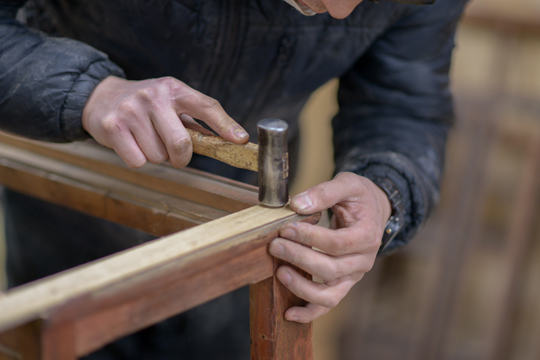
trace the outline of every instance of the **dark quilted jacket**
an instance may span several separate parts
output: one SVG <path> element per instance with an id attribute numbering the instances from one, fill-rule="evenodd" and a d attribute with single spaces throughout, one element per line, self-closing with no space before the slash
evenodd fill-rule
<path id="1" fill-rule="evenodd" d="M 438 199 L 446 138 L 453 115 L 448 75 L 456 25 L 464 6 L 465 0 L 438 0 L 434 6 L 419 6 L 365 1 L 345 20 L 336 20 L 326 14 L 305 17 L 281 0 L 37 0 L 26 5 L 27 24 L 50 34 L 31 29 L 15 19 L 17 12 L 26 0 L 0 0 L 0 129 L 37 139 L 59 142 L 82 140 L 88 137 L 81 125 L 82 110 L 89 95 L 99 81 L 112 74 L 130 79 L 141 79 L 171 76 L 220 101 L 226 111 L 255 137 L 255 123 L 262 118 L 275 117 L 287 120 L 291 125 L 291 145 L 295 149 L 298 129 L 296 120 L 300 110 L 311 93 L 330 79 L 340 77 L 339 99 L 340 111 L 333 121 L 336 171 L 352 171 L 368 177 L 387 177 L 395 183 L 403 196 L 407 211 L 405 228 L 388 250 L 399 248 L 407 242 L 424 222 Z M 8 216 L 15 225 L 18 218 L 31 216 L 39 222 L 39 212 L 55 213 L 45 204 L 32 203 L 31 214 L 25 199 L 12 194 L 6 197 L 9 203 Z M 244 174 L 207 160 L 195 159 L 193 164 L 206 170 L 250 181 Z M 30 230 L 8 224 L 8 237 L 31 237 Z M 62 214 L 62 231 L 69 231 L 69 215 Z M 18 263 L 30 261 L 18 252 Z M 36 274 L 19 281 L 31 280 Z"/>
<path id="2" fill-rule="evenodd" d="M 100 0 L 86 1 L 42 1 L 47 23 L 63 38 L 49 36 L 27 28 L 14 19 L 18 7 L 26 1 L 3 1 L 0 10 L 0 125 L 4 130 L 39 139 L 64 142 L 83 139 L 88 136 L 81 127 L 81 113 L 87 98 L 98 82 L 110 74 L 136 79 L 173 76 L 219 101 L 232 117 L 248 128 L 254 139 L 254 122 L 265 117 L 282 118 L 294 124 L 302 106 L 313 91 L 333 77 L 342 78 L 339 94 L 340 112 L 334 121 L 336 171 L 351 170 L 367 176 L 386 176 L 396 183 L 404 196 L 408 211 L 408 226 L 401 234 L 398 246 L 407 241 L 424 220 L 437 200 L 446 134 L 453 115 L 451 97 L 448 86 L 448 73 L 456 23 L 464 5 L 464 0 L 440 0 L 433 6 L 408 6 L 386 2 L 375 3 L 364 1 L 346 20 L 336 20 L 326 14 L 306 18 L 281 0 L 237 0 L 125 1 Z M 293 138 L 298 127 L 293 126 Z"/>

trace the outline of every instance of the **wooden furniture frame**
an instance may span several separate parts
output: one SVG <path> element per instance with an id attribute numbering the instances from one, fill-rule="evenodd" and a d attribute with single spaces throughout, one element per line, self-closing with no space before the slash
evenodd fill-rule
<path id="1" fill-rule="evenodd" d="M 289 306 L 304 304 L 286 289 L 274 276 L 278 261 L 267 254 L 267 244 L 275 237 L 280 226 L 291 221 L 317 222 L 319 216 L 300 216 L 287 208 L 273 209 L 257 206 L 257 188 L 201 172 L 188 169 L 178 170 L 165 165 L 146 164 L 141 170 L 128 169 L 116 154 L 95 144 L 77 143 L 64 145 L 46 144 L 0 135 L 0 183 L 9 188 L 95 216 L 165 237 L 11 290 L 0 296 L 0 359 L 72 360 L 96 350 L 110 342 L 246 285 L 250 284 L 251 359 L 312 359 L 312 325 L 287 322 L 282 315 Z"/>

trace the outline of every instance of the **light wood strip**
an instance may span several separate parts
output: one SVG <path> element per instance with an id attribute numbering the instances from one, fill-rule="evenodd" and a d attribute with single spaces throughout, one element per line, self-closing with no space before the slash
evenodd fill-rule
<path id="1" fill-rule="evenodd" d="M 121 284 L 124 280 L 175 261 L 181 261 L 183 257 L 242 234 L 269 224 L 287 220 L 299 220 L 303 218 L 296 214 L 289 208 L 272 209 L 261 206 L 254 207 L 235 213 L 216 220 L 137 247 L 37 282 L 25 285 L 7 292 L 5 296 L 0 299 L 0 330 L 5 330 L 34 319 L 54 308 L 72 299 L 106 288 L 115 284 Z M 244 241 L 254 241 L 253 238 Z"/>

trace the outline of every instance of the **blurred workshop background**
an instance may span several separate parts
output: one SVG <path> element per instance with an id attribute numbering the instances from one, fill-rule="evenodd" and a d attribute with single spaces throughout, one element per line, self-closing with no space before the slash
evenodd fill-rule
<path id="1" fill-rule="evenodd" d="M 536 0 L 473 0 L 458 32 L 452 72 L 452 86 L 455 94 L 457 122 L 450 138 L 441 202 L 435 214 L 410 246 L 396 255 L 378 260 L 375 266 L 336 309 L 315 323 L 315 355 L 317 360 L 524 360 L 540 358 L 540 231 L 538 223 L 540 208 L 540 3 Z M 334 99 L 338 81 L 331 81 L 314 95 L 302 115 L 302 122 L 307 123 L 303 151 L 311 155 L 303 160 L 294 193 L 331 178 L 333 171 L 330 120 L 338 109 Z M 0 240 L 0 260 L 4 257 Z M 0 285 L 5 280 L 0 270 Z"/>

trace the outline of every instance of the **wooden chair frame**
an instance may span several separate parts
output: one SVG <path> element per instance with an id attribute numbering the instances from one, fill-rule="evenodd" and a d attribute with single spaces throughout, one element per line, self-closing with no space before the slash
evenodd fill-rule
<path id="1" fill-rule="evenodd" d="M 96 350 L 110 342 L 246 285 L 250 284 L 251 359 L 312 359 L 312 325 L 287 322 L 282 315 L 289 306 L 304 304 L 278 281 L 274 274 L 279 262 L 267 254 L 267 244 L 275 237 L 280 226 L 291 221 L 317 222 L 320 215 L 300 216 L 287 208 L 271 209 L 257 205 L 257 188 L 199 171 L 187 169 L 178 170 L 166 165 L 147 164 L 140 170 L 129 169 L 116 154 L 95 144 L 79 143 L 61 145 L 40 143 L 0 134 L 0 183 L 11 189 L 92 215 L 165 237 L 11 290 L 0 297 L 0 359 L 72 360 Z"/>

